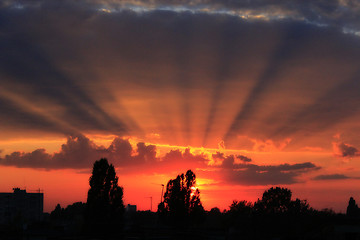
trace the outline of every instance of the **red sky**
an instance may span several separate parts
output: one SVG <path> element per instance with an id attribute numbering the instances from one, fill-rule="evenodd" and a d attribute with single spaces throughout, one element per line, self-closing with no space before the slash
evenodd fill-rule
<path id="1" fill-rule="evenodd" d="M 20 165 L 20 161 L 33 161 L 33 154 L 26 154 L 37 148 L 37 144 L 48 147 L 51 158 L 51 166 L 44 167 L 32 167 L 22 166 L 18 167 L 6 166 L 0 168 L 2 185 L 0 191 L 7 192 L 11 191 L 12 187 L 21 187 L 31 191 L 39 189 L 43 190 L 45 194 L 45 211 L 52 211 L 57 203 L 65 206 L 77 201 L 86 201 L 88 186 L 92 163 L 104 155 L 116 166 L 120 184 L 124 187 L 124 199 L 126 204 L 136 204 L 140 210 L 150 210 L 150 201 L 149 197 L 153 197 L 153 210 L 160 201 L 161 189 L 161 184 L 166 184 L 168 180 L 190 168 L 196 173 L 198 186 L 201 192 L 201 198 L 206 210 L 216 206 L 226 210 L 233 200 L 244 200 L 255 201 L 262 196 L 263 191 L 274 185 L 286 187 L 292 190 L 294 197 L 308 200 L 312 206 L 319 209 L 330 208 L 344 212 L 347 205 L 347 199 L 351 196 L 357 196 L 359 190 L 356 186 L 359 180 L 355 179 L 359 167 L 356 158 L 346 159 L 335 155 L 334 151 L 325 151 L 321 149 L 305 149 L 296 152 L 286 151 L 282 149 L 286 143 L 279 144 L 268 142 L 264 150 L 229 150 L 222 148 L 216 149 L 192 148 L 186 153 L 188 148 L 176 146 L 152 145 L 148 143 L 144 146 L 156 146 L 156 160 L 149 157 L 140 158 L 136 145 L 137 141 L 126 138 L 122 143 L 131 143 L 133 149 L 130 158 L 119 153 L 113 155 L 103 149 L 109 149 L 113 139 L 109 141 L 113 136 L 105 137 L 93 136 L 94 141 L 90 141 L 86 136 L 70 139 L 54 139 L 42 140 L 31 139 L 32 144 L 26 146 L 23 140 L 8 142 L 9 149 L 25 148 L 19 157 L 11 160 Z M 70 153 L 76 156 L 80 153 L 89 157 L 74 169 L 67 168 L 61 169 L 61 162 L 55 162 L 57 154 L 64 153 L 64 149 L 71 147 Z M 237 155 L 246 156 L 249 162 L 244 162 L 237 158 L 232 166 L 226 166 L 223 159 L 211 155 L 222 152 L 225 156 Z M 327 176 L 331 179 L 321 181 L 321 177 Z M 241 174 L 236 174 L 236 168 L 241 168 Z M 254 143 L 253 148 L 259 148 L 259 143 Z M 53 156 L 52 149 L 58 149 Z M 91 144 L 85 146 L 87 139 Z M 82 161 L 74 158 L 70 161 Z M 339 172 L 346 174 L 336 176 Z M 87 147 L 92 145 L 92 151 Z M 7 155 L 8 161 L 12 155 Z M 260 168 L 252 171 L 253 167 Z M 128 162 L 121 162 L 123 158 Z M 265 172 L 270 174 L 264 177 Z M 91 152 L 88 156 L 86 151 Z M 115 158 L 120 154 L 119 159 Z M 309 163 L 314 165 L 305 165 Z"/>
<path id="2" fill-rule="evenodd" d="M 294 1 L 290 6 L 280 1 L 237 2 L 233 1 L 150 1 L 77 1 L 20 1 L 10 0 L 0 4 L 0 183 L 0 191 L 9 192 L 14 186 L 30 190 L 43 189 L 45 193 L 45 211 L 52 211 L 58 202 L 63 206 L 79 201 L 86 201 L 90 172 L 94 162 L 105 156 L 116 168 L 120 183 L 124 188 L 125 203 L 136 204 L 142 211 L 150 208 L 149 197 L 153 197 L 153 210 L 160 201 L 161 185 L 190 168 L 196 173 L 202 201 L 206 209 L 217 206 L 225 210 L 234 199 L 256 201 L 266 189 L 276 185 L 291 188 L 294 197 L 308 200 L 311 206 L 318 209 L 329 208 L 344 212 L 350 197 L 359 198 L 359 179 L 360 83 L 359 79 L 360 45 L 360 5 L 349 1 L 313 2 Z"/>

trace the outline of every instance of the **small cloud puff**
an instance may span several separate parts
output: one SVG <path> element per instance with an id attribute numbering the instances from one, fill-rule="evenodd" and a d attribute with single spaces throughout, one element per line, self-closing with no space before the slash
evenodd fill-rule
<path id="1" fill-rule="evenodd" d="M 342 142 L 333 142 L 333 146 L 334 154 L 339 157 L 350 158 L 356 157 L 360 156 L 359 150 L 355 147 L 349 144 Z"/>

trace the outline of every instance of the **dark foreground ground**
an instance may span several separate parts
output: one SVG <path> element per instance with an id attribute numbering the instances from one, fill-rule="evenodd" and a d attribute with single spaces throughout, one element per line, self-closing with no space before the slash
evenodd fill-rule
<path id="1" fill-rule="evenodd" d="M 23 223 L 19 224 L 14 223 L 2 225 L 0 229 L 0 240 L 70 240 L 74 239 L 83 240 L 110 239 L 108 240 L 123 239 L 147 239 L 151 240 L 160 239 L 207 239 L 211 240 L 254 239 L 290 239 L 309 240 L 307 239 L 351 240 L 360 239 L 360 218 L 351 218 L 342 214 L 307 216 L 247 216 L 223 214 L 212 214 L 208 213 L 201 221 L 196 222 L 172 221 L 168 219 L 161 221 L 156 213 L 148 212 L 137 212 L 125 215 L 124 220 L 122 225 L 108 226 L 107 230 L 94 228 L 85 230 L 84 223 L 84 219 L 80 218 L 70 219 L 56 219 L 58 220 L 45 219 L 40 222 L 35 222 L 28 224 Z"/>

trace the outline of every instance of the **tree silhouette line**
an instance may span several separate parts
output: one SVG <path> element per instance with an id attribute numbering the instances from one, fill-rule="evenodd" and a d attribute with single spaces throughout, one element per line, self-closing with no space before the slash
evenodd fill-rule
<path id="1" fill-rule="evenodd" d="M 169 181 L 166 186 L 166 191 L 164 195 L 163 201 L 158 206 L 158 213 L 161 219 L 164 220 L 179 224 L 184 223 L 191 221 L 195 222 L 200 220 L 204 213 L 204 209 L 201 202 L 200 197 L 200 192 L 198 188 L 195 188 L 196 180 L 196 176 L 190 169 L 184 174 L 179 174 L 176 178 Z"/>
<path id="2" fill-rule="evenodd" d="M 99 237 L 125 234 L 124 231 L 131 231 L 139 232 L 140 227 L 151 224 L 152 228 L 165 229 L 171 227 L 177 234 L 196 229 L 200 229 L 213 234 L 217 231 L 227 235 L 229 239 L 245 238 L 261 239 L 265 236 L 298 239 L 317 239 L 320 235 L 312 235 L 327 224 L 352 223 L 354 219 L 360 222 L 360 211 L 354 199 L 350 198 L 346 214 L 337 214 L 331 210 L 325 209 L 320 211 L 312 208 L 306 200 L 292 199 L 292 193 L 290 189 L 279 187 L 271 187 L 263 193 L 262 197 L 253 203 L 245 200 L 234 200 L 227 210 L 221 211 L 217 206 L 208 211 L 203 208 L 200 197 L 200 191 L 196 186 L 196 176 L 194 172 L 189 170 L 168 181 L 162 202 L 158 206 L 157 212 L 139 211 L 133 215 L 126 213 L 123 200 L 124 194 L 123 188 L 119 184 L 114 166 L 104 158 L 95 162 L 89 182 L 90 186 L 86 203 L 75 203 L 64 209 L 58 204 L 50 216 L 51 222 L 68 222 L 77 232 Z M 174 233 L 163 233 L 170 235 Z"/>

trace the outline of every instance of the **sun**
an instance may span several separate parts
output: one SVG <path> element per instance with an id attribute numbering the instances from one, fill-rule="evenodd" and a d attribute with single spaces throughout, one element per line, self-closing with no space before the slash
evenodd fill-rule
<path id="1" fill-rule="evenodd" d="M 194 196 L 196 191 L 198 188 L 194 186 L 192 187 L 191 188 L 191 192 L 190 197 L 193 197 Z"/>

